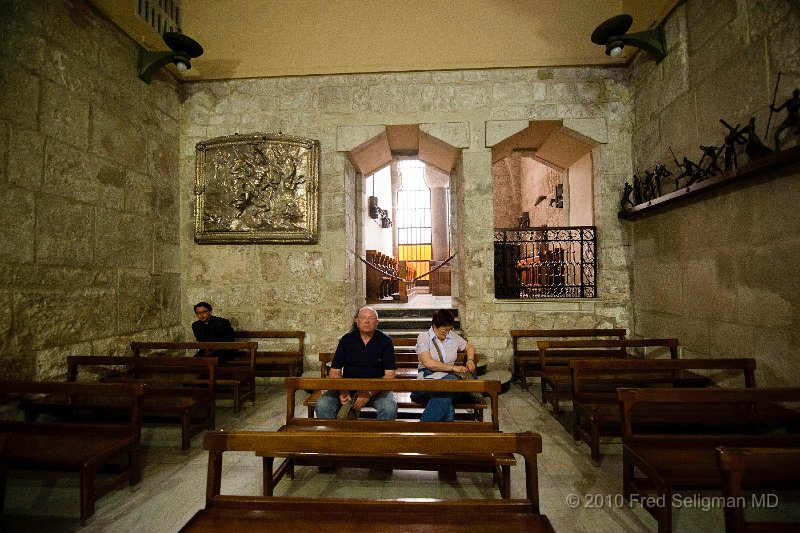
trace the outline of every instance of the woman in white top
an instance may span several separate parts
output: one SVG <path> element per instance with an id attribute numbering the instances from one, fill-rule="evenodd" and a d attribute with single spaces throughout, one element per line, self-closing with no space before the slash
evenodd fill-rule
<path id="1" fill-rule="evenodd" d="M 441 379 L 460 379 L 455 373 L 471 373 L 474 377 L 476 369 L 474 347 L 460 336 L 452 331 L 455 320 L 450 311 L 444 309 L 433 312 L 432 327 L 426 332 L 419 334 L 416 345 L 416 352 L 418 356 L 420 374 L 420 378 L 433 377 Z M 420 421 L 453 421 L 455 416 L 454 403 L 458 401 L 460 393 L 444 393 L 414 392 L 411 400 L 426 406 Z M 460 365 L 456 363 L 457 355 L 460 350 L 467 353 L 467 361 L 465 365 Z"/>

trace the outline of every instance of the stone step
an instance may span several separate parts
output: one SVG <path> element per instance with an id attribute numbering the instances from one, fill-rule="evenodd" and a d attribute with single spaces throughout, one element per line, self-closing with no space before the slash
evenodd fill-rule
<path id="1" fill-rule="evenodd" d="M 410 308 L 406 307 L 390 308 L 381 307 L 376 310 L 381 321 L 390 318 L 422 318 L 426 319 L 430 322 L 433 312 L 437 310 L 436 308 Z M 448 310 L 458 319 L 458 311 L 455 307 Z"/>

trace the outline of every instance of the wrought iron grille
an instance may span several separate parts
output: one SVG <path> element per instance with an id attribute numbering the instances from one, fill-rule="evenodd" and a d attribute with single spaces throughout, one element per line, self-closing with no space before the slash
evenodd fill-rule
<path id="1" fill-rule="evenodd" d="M 555 298 L 592 298 L 597 295 L 596 278 L 596 228 L 592 226 L 567 227 L 499 228 L 494 229 L 494 261 L 495 297 L 500 299 Z"/>

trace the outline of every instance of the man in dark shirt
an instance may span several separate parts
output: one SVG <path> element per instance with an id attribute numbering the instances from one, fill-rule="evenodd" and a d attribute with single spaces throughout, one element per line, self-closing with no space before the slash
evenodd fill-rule
<path id="1" fill-rule="evenodd" d="M 329 378 L 380 378 L 391 379 L 395 378 L 396 362 L 393 344 L 390 337 L 377 329 L 378 319 L 376 311 L 369 307 L 362 307 L 356 316 L 354 329 L 340 338 L 331 366 Z M 342 406 L 352 401 L 351 408 L 357 414 L 365 405 L 371 405 L 377 410 L 376 419 L 395 419 L 397 415 L 397 406 L 393 391 L 369 391 L 327 390 L 318 400 L 316 406 L 316 418 L 335 418 Z"/>
<path id="2" fill-rule="evenodd" d="M 199 320 L 192 323 L 192 328 L 196 341 L 201 342 L 235 342 L 235 337 L 234 331 L 229 321 L 224 318 L 212 315 L 212 306 L 206 302 L 200 302 L 194 306 L 194 311 Z M 217 350 L 210 353 L 211 351 L 201 350 L 197 352 L 196 356 L 203 356 L 205 355 L 217 357 L 222 361 L 227 361 L 237 356 L 236 350 Z"/>

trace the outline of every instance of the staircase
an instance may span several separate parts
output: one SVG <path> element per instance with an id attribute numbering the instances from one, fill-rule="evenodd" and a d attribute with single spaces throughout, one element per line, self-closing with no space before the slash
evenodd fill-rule
<path id="1" fill-rule="evenodd" d="M 436 309 L 399 307 L 393 308 L 382 307 L 377 310 L 379 317 L 379 329 L 383 332 L 395 339 L 416 339 L 419 333 L 427 331 L 431 326 L 431 316 Z M 480 379 L 492 379 L 501 381 L 501 393 L 506 392 L 510 386 L 511 372 L 505 369 L 492 371 L 488 368 L 487 360 L 479 358 L 477 373 Z M 453 331 L 463 336 L 457 308 L 449 308 L 455 319 Z M 397 352 L 414 352 L 414 346 L 400 346 L 395 348 Z M 480 347 L 476 346 L 476 350 L 480 356 Z"/>

